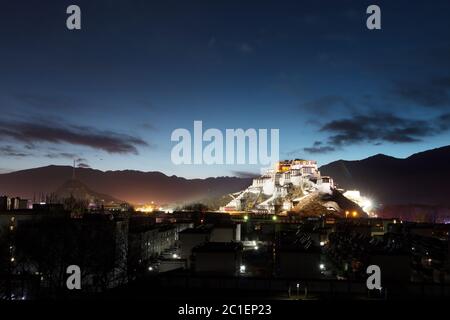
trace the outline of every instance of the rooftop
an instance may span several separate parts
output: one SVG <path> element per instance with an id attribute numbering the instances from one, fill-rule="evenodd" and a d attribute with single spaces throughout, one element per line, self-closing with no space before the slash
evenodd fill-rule
<path id="1" fill-rule="evenodd" d="M 243 246 L 241 243 L 235 242 L 207 242 L 205 243 L 195 247 L 192 251 L 193 253 L 204 252 L 234 252 L 242 250 Z"/>

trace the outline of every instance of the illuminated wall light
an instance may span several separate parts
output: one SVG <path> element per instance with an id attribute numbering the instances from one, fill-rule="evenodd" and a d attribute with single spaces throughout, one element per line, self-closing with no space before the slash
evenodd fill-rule
<path id="1" fill-rule="evenodd" d="M 246 266 L 244 265 L 240 265 L 240 273 L 245 273 L 246 271 Z"/>

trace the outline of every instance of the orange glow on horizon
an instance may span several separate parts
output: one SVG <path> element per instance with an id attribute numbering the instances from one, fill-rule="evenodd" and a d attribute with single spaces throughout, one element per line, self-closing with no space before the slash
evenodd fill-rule
<path id="1" fill-rule="evenodd" d="M 154 205 L 142 205 L 144 206 L 137 207 L 136 206 L 135 211 L 145 213 L 150 213 L 154 211 L 155 209 Z"/>

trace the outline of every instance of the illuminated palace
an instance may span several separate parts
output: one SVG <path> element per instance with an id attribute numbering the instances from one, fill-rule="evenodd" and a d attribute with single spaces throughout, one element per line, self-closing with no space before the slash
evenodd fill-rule
<path id="1" fill-rule="evenodd" d="M 317 191 L 324 193 L 330 193 L 334 187 L 333 178 L 326 176 L 321 176 L 316 161 L 295 159 L 296 160 L 286 160 L 278 162 L 273 168 L 269 168 L 262 176 L 254 179 L 252 185 L 240 192 L 230 195 L 234 198 L 221 210 L 226 212 L 241 211 L 250 211 L 258 213 L 267 213 L 272 214 L 284 210 L 290 210 L 295 202 L 309 193 Z"/>

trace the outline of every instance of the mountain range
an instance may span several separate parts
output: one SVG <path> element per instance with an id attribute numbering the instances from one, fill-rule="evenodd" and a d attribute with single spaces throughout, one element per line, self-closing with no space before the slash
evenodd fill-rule
<path id="1" fill-rule="evenodd" d="M 401 159 L 379 154 L 362 160 L 352 161 L 339 160 L 320 167 L 321 174 L 332 176 L 338 186 L 348 190 L 353 189 L 361 190 L 362 194 L 373 198 L 375 202 L 383 204 L 405 204 L 450 205 L 450 146 L 448 146 L 414 154 L 406 158 Z M 217 197 L 244 189 L 251 184 L 252 178 L 223 177 L 200 179 L 187 179 L 175 176 L 168 176 L 160 172 L 146 172 L 129 170 L 115 171 L 103 171 L 87 168 L 76 168 L 76 178 L 91 189 L 101 194 L 133 203 L 143 203 L 151 201 L 156 201 L 160 203 L 181 203 L 201 199 Z M 60 189 L 72 176 L 73 168 L 69 166 L 52 166 L 43 167 L 0 174 L 0 195 L 4 194 L 32 199 L 34 195 L 53 193 Z"/>
<path id="2" fill-rule="evenodd" d="M 322 175 L 330 175 L 339 186 L 345 189 L 358 189 L 363 194 L 373 198 L 377 202 L 383 204 L 401 204 L 450 205 L 450 145 L 439 148 L 417 153 L 403 159 L 396 158 L 380 154 L 358 161 L 349 161 L 339 160 L 323 166 L 320 169 Z"/>
<path id="3" fill-rule="evenodd" d="M 89 187 L 91 191 L 135 204 L 153 201 L 160 203 L 179 203 L 188 202 L 207 197 L 215 197 L 238 191 L 248 186 L 251 182 L 251 178 L 222 177 L 201 179 L 187 179 L 175 176 L 168 176 L 160 172 L 146 172 L 129 170 L 113 171 L 103 171 L 87 168 L 75 168 L 76 180 Z M 48 166 L 0 174 L 0 195 L 4 194 L 31 199 L 35 196 L 56 193 L 62 189 L 66 190 L 73 173 L 73 168 L 69 166 L 58 166 L 52 165 Z"/>

